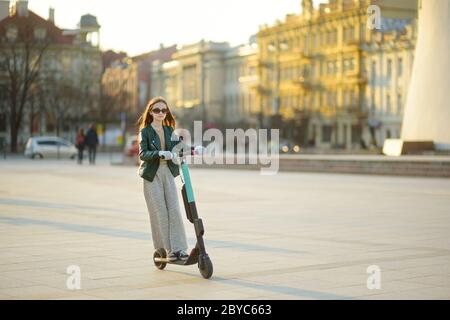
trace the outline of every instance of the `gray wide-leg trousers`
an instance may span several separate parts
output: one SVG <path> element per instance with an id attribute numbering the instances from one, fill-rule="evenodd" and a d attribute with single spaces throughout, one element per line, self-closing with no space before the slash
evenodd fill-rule
<path id="1" fill-rule="evenodd" d="M 188 247 L 178 199 L 178 194 L 174 178 L 165 161 L 160 161 L 160 165 L 157 171 L 153 182 L 143 179 L 144 183 L 143 188 L 146 202 L 150 218 L 152 238 L 155 249 L 164 248 L 168 252 L 172 251 L 175 252 L 181 250 L 187 251 Z"/>

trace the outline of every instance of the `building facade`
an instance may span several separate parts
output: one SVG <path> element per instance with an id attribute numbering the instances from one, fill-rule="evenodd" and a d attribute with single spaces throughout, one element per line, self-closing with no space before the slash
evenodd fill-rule
<path id="1" fill-rule="evenodd" d="M 118 54 L 109 53 L 109 57 L 118 57 L 119 59 L 111 61 L 104 71 L 102 78 L 102 95 L 106 104 L 103 109 L 109 115 L 104 124 L 106 135 L 111 135 L 111 132 L 120 132 L 121 137 L 131 134 L 135 134 L 137 120 L 144 110 L 147 105 L 149 100 L 155 95 L 152 91 L 151 74 L 151 68 L 154 61 L 168 61 L 176 50 L 176 46 L 165 47 L 161 44 L 159 49 L 136 56 L 132 57 L 122 57 Z M 118 144 L 123 143 L 123 138 L 118 138 Z"/>
<path id="2" fill-rule="evenodd" d="M 302 0 L 302 14 L 298 15 L 293 14 L 287 15 L 285 21 L 279 21 L 273 26 L 262 26 L 257 34 L 259 50 L 260 99 L 266 126 L 281 128 L 281 138 L 291 139 L 300 144 L 326 148 L 333 147 L 350 149 L 360 147 L 364 129 L 367 125 L 368 115 L 365 104 L 366 88 L 369 79 L 365 69 L 367 55 L 362 45 L 370 42 L 374 35 L 367 26 L 368 17 L 367 13 L 369 4 L 378 4 L 383 15 L 401 18 L 415 17 L 417 13 L 417 5 L 414 1 L 392 0 L 331 0 L 314 8 L 312 0 Z"/>
<path id="3" fill-rule="evenodd" d="M 158 61 L 161 63 L 163 63 L 171 60 L 173 55 L 176 51 L 176 45 L 165 47 L 162 43 L 159 48 L 159 49 L 146 53 L 133 57 L 132 60 L 137 66 L 137 75 L 138 97 L 138 109 L 141 113 L 146 106 L 149 100 L 156 95 L 151 91 L 152 86 L 151 81 L 151 74 L 153 62 Z"/>
<path id="4" fill-rule="evenodd" d="M 256 42 L 250 40 L 250 43 L 232 48 L 225 54 L 225 70 L 224 99 L 224 118 L 227 126 L 234 127 L 238 126 L 242 128 L 251 127 L 255 128 L 260 126 L 260 112 L 258 100 L 258 89 L 259 85 L 258 68 L 258 47 Z"/>
<path id="5" fill-rule="evenodd" d="M 102 94 L 105 96 L 110 98 L 111 104 L 110 112 L 126 112 L 132 114 L 136 114 L 138 111 L 139 102 L 138 97 L 139 97 L 138 74 L 138 65 L 130 58 L 125 58 L 121 60 L 115 61 L 107 68 L 105 70 L 102 76 Z"/>
<path id="6" fill-rule="evenodd" d="M 386 139 L 400 139 L 402 124 L 408 90 L 412 71 L 417 35 L 417 30 L 415 21 L 399 19 L 383 19 L 382 29 L 374 32 L 370 42 L 363 47 L 366 54 L 366 63 L 365 70 L 369 80 L 366 87 L 364 104 L 368 114 L 368 120 L 363 132 L 363 140 L 376 147 L 382 147 Z"/>
<path id="7" fill-rule="evenodd" d="M 22 146 L 31 135 L 52 135 L 56 134 L 69 139 L 74 139 L 76 127 L 89 120 L 89 114 L 98 107 L 98 99 L 100 95 L 100 82 L 102 70 L 102 61 L 99 46 L 99 33 L 100 27 L 95 16 L 89 15 L 82 16 L 77 29 L 61 29 L 55 25 L 54 20 L 55 11 L 50 8 L 48 19 L 44 19 L 28 9 L 28 1 L 19 0 L 10 4 L 6 1 L 1 1 L 0 26 L 0 47 L 2 64 L 13 61 L 14 57 L 22 59 L 26 56 L 26 48 L 38 44 L 46 43 L 45 50 L 40 51 L 42 55 L 37 78 L 32 82 L 22 114 L 22 122 L 19 129 L 18 140 L 18 145 Z M 0 71 L 0 101 L 3 105 L 4 114 L 0 116 L 0 134 L 1 144 L 10 144 L 11 119 L 9 110 L 10 102 L 5 94 L 10 86 L 11 79 L 4 67 Z M 16 69 L 17 76 L 24 74 L 22 69 Z"/>

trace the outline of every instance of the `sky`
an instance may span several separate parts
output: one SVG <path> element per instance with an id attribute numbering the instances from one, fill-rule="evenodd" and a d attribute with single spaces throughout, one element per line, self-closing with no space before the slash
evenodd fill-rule
<path id="1" fill-rule="evenodd" d="M 197 42 L 202 39 L 221 42 L 226 40 L 233 46 L 246 43 L 251 35 L 257 33 L 260 25 L 267 24 L 271 25 L 278 19 L 283 20 L 286 14 L 291 13 L 299 14 L 301 10 L 301 0 L 154 0 L 29 0 L 29 9 L 47 19 L 49 7 L 53 7 L 55 11 L 55 22 L 58 27 L 68 29 L 76 28 L 81 16 L 88 13 L 96 16 L 101 27 L 100 34 L 101 48 L 127 52 L 131 56 L 157 49 L 162 44 L 169 46 L 175 44 L 183 45 Z M 316 0 L 316 3 L 320 2 L 325 0 Z"/>

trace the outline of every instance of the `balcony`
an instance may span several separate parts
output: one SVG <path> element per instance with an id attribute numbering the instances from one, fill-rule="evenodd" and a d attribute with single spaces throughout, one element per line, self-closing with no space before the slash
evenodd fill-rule
<path id="1" fill-rule="evenodd" d="M 258 61 L 257 67 L 260 68 L 264 68 L 268 69 L 272 68 L 274 63 L 270 61 L 266 60 L 262 60 Z"/>
<path id="2" fill-rule="evenodd" d="M 310 63 L 313 58 L 313 57 L 312 53 L 308 50 L 308 51 L 301 50 L 299 53 L 300 59 L 302 63 Z"/>
<path id="3" fill-rule="evenodd" d="M 259 84 L 251 88 L 256 90 L 258 94 L 263 95 L 270 96 L 272 92 L 271 89 Z"/>
<path id="4" fill-rule="evenodd" d="M 299 77 L 294 80 L 293 79 L 293 83 L 301 87 L 302 89 L 307 90 L 311 89 L 312 85 L 310 78 L 306 77 Z"/>

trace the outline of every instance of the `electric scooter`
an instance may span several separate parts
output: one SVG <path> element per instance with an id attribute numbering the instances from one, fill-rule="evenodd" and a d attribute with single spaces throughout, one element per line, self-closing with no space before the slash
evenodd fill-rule
<path id="1" fill-rule="evenodd" d="M 177 153 L 172 151 L 173 159 L 180 161 L 181 177 L 183 184 L 181 191 L 187 218 L 194 226 L 197 241 L 195 246 L 191 251 L 187 260 L 183 260 L 169 261 L 167 257 L 167 253 L 164 248 L 160 248 L 155 251 L 153 256 L 154 264 L 158 269 L 163 270 L 167 264 L 173 264 L 186 266 L 190 265 L 197 264 L 200 272 L 204 279 L 209 279 L 213 273 L 213 265 L 206 251 L 203 238 L 204 230 L 202 219 L 198 217 L 190 175 L 188 166 L 185 161 L 185 155 L 181 152 Z"/>

